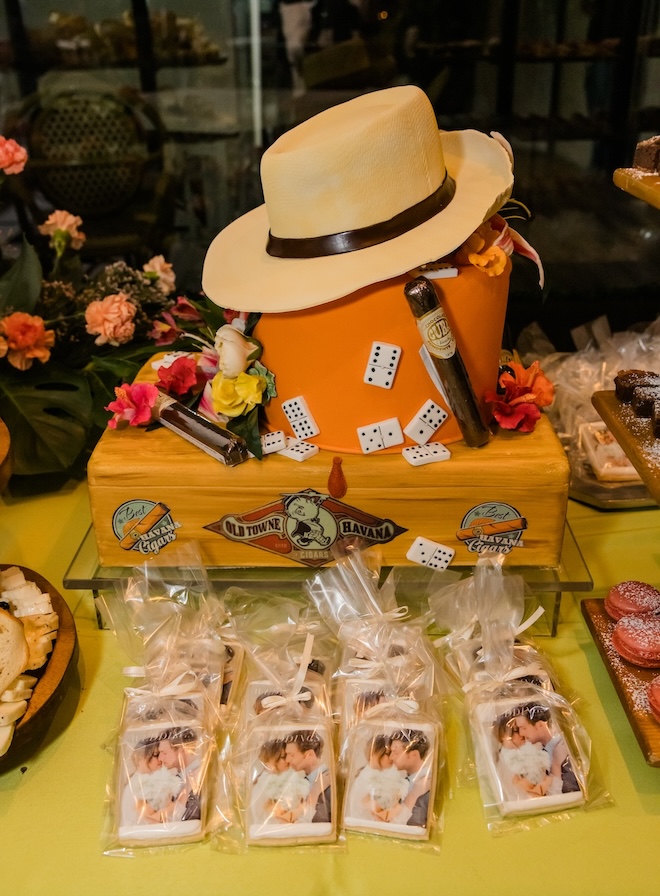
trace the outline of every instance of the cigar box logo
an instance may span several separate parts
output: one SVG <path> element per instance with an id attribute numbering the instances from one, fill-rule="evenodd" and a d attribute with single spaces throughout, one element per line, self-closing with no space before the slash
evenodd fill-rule
<path id="1" fill-rule="evenodd" d="M 239 514 L 229 514 L 204 527 L 233 541 L 275 553 L 307 566 L 320 567 L 333 559 L 331 547 L 342 538 L 358 536 L 369 544 L 384 544 L 406 531 L 391 520 L 379 518 L 311 489 L 306 489 L 299 492 L 284 494 L 278 500 L 251 511 Z"/>
<path id="2" fill-rule="evenodd" d="M 500 502 L 486 502 L 473 507 L 463 518 L 461 527 L 456 534 L 458 539 L 463 542 L 470 552 L 481 553 L 487 550 L 505 554 L 510 553 L 514 547 L 523 547 L 522 533 L 527 527 L 527 522 L 514 507 Z"/>
<path id="3" fill-rule="evenodd" d="M 157 554 L 161 549 L 175 540 L 177 530 L 181 524 L 173 520 L 169 509 L 164 503 L 135 499 L 126 502 L 116 509 L 112 521 L 112 529 L 121 547 L 128 551 L 133 550 L 143 554 Z"/>

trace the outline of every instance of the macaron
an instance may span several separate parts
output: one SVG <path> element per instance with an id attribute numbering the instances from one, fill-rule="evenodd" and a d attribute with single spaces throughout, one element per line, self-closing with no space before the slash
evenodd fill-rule
<path id="1" fill-rule="evenodd" d="M 652 614 L 626 616 L 617 621 L 612 633 L 612 645 L 622 658 L 635 665 L 645 668 L 660 668 L 660 617 Z"/>
<path id="2" fill-rule="evenodd" d="M 651 712 L 655 719 L 660 723 L 660 675 L 658 675 L 652 679 L 648 686 L 648 698 Z"/>
<path id="3" fill-rule="evenodd" d="M 612 619 L 619 620 L 624 616 L 645 614 L 660 611 L 660 591 L 654 587 L 641 581 L 629 580 L 612 586 L 605 598 L 604 609 Z"/>

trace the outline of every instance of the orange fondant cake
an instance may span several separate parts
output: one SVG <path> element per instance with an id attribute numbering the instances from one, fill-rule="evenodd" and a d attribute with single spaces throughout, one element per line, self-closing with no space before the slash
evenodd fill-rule
<path id="1" fill-rule="evenodd" d="M 510 197 L 513 179 L 510 146 L 477 131 L 439 132 L 433 106 L 418 88 L 407 86 L 371 93 L 315 117 L 277 140 L 262 156 L 264 204 L 226 227 L 213 241 L 204 264 L 203 290 L 213 302 L 240 315 L 215 335 L 218 372 L 205 389 L 200 408 L 210 393 L 211 414 L 246 415 L 236 426 L 259 453 L 256 408 L 265 395 L 266 456 L 226 466 L 165 428 L 107 430 L 87 465 L 93 522 L 102 565 L 132 566 L 145 554 L 169 563 L 177 542 L 196 541 L 207 564 L 225 567 L 320 565 L 331 562 L 339 540 L 356 535 L 381 548 L 384 565 L 473 565 L 484 549 L 505 553 L 516 566 L 556 566 L 560 560 L 570 473 L 566 456 L 546 417 L 528 434 L 505 432 L 489 438 L 484 392 L 496 389 L 513 248 L 524 243 L 497 213 Z M 261 315 L 246 344 L 238 330 L 253 326 L 250 311 Z M 471 438 L 481 405 L 480 442 Z M 146 366 L 139 378 L 155 380 L 153 368 Z M 448 408 L 451 403 L 462 421 L 462 432 Z M 415 276 L 421 267 L 436 288 Z M 425 288 L 416 296 L 409 291 L 418 282 Z M 283 447 L 284 434 L 299 441 Z"/>
<path id="2" fill-rule="evenodd" d="M 423 342 L 402 290 L 411 276 L 405 275 L 359 290 L 349 296 L 324 305 L 293 312 L 262 315 L 253 335 L 264 345 L 262 361 L 276 376 L 277 396 L 265 407 L 269 430 L 282 430 L 292 435 L 290 422 L 282 409 L 283 401 L 302 395 L 320 432 L 308 440 L 327 450 L 361 454 L 357 428 L 395 417 L 404 429 L 428 399 L 449 409 L 426 369 L 419 353 Z M 510 262 L 503 273 L 492 278 L 471 265 L 458 266 L 458 276 L 434 281 L 471 380 L 476 396 L 481 399 L 485 391 L 496 387 L 508 293 Z M 390 389 L 364 382 L 365 372 L 375 340 L 397 346 L 402 349 Z M 451 415 L 429 441 L 454 442 L 462 437 L 456 421 Z M 404 443 L 383 450 L 388 453 L 400 453 L 403 447 L 416 443 L 406 436 Z"/>

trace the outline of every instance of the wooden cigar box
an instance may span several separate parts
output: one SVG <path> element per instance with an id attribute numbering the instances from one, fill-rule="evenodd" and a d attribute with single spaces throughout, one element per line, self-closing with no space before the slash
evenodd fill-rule
<path id="1" fill-rule="evenodd" d="M 384 565 L 412 565 L 409 555 L 419 537 L 454 552 L 451 565 L 472 567 L 485 547 L 507 554 L 507 563 L 519 566 L 557 566 L 560 560 L 570 473 L 567 458 L 547 418 L 543 415 L 532 434 L 498 432 L 483 449 L 467 448 L 463 442 L 451 443 L 449 460 L 413 467 L 399 455 L 340 455 L 325 450 L 302 462 L 275 453 L 229 468 L 165 428 L 106 430 L 87 466 L 92 517 L 101 565 L 127 567 L 141 564 L 148 557 L 167 565 L 175 546 L 196 541 L 207 566 L 238 567 L 321 566 L 332 561 L 333 544 L 343 537 L 356 536 L 381 547 Z M 328 485 L 334 460 L 339 457 L 346 491 L 340 498 L 333 478 L 332 496 Z M 440 563 L 445 555 L 424 541 L 422 545 L 424 563 Z"/>

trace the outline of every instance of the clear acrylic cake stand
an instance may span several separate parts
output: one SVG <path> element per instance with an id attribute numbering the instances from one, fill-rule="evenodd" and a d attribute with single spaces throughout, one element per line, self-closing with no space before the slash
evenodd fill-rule
<path id="1" fill-rule="evenodd" d="M 530 630 L 531 634 L 555 636 L 557 630 L 562 592 L 590 591 L 593 587 L 593 581 L 568 523 L 566 523 L 560 562 L 557 567 L 518 566 L 505 564 L 505 573 L 522 575 L 529 590 L 527 611 L 532 612 L 541 605 L 545 612 Z M 318 571 L 306 567 L 296 568 L 266 567 L 208 567 L 207 571 L 210 581 L 219 594 L 234 585 L 254 595 L 255 600 L 272 594 L 297 598 L 303 598 L 302 583 Z M 130 567 L 105 567 L 100 564 L 94 533 L 90 526 L 63 579 L 64 588 L 75 590 L 91 590 L 95 599 L 105 591 L 115 592 L 117 586 L 126 581 L 142 563 L 136 554 L 136 563 Z M 428 593 L 428 586 L 433 572 L 421 566 L 397 566 L 397 599 L 399 604 L 408 606 L 412 612 L 421 607 Z M 161 566 L 163 577 L 172 581 L 178 580 L 177 569 Z M 456 566 L 452 564 L 450 569 L 460 572 L 466 577 L 472 574 L 474 566 Z M 383 568 L 383 578 L 389 573 L 390 567 Z"/>

